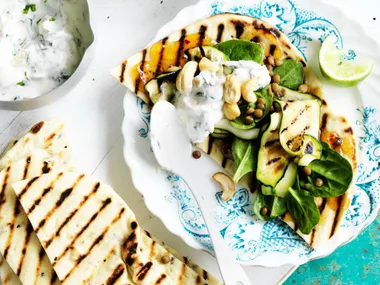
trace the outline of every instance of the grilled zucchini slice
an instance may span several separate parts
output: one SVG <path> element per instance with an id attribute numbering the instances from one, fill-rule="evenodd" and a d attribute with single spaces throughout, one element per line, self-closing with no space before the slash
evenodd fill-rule
<path id="1" fill-rule="evenodd" d="M 310 135 L 315 137 L 319 137 L 320 119 L 321 110 L 319 100 L 305 100 L 303 101 L 277 101 L 281 107 L 282 111 L 282 117 L 280 131 L 280 142 L 285 151 L 292 156 L 299 156 L 301 153 L 304 139 L 304 135 Z"/>
<path id="2" fill-rule="evenodd" d="M 279 134 L 281 119 L 281 113 L 273 113 L 270 117 L 270 124 L 264 132 L 261 138 L 260 147 L 258 154 L 258 163 L 256 175 L 258 181 L 259 181 L 266 186 L 270 186 L 274 188 L 278 182 L 283 176 L 288 165 L 290 160 L 290 156 L 282 147 L 279 138 Z M 263 194 L 269 193 L 264 190 Z"/>

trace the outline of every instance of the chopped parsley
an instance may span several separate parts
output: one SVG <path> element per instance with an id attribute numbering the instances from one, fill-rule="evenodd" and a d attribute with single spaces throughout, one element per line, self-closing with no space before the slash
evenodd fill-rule
<path id="1" fill-rule="evenodd" d="M 25 83 L 22 81 L 21 81 L 16 84 L 19 86 L 25 86 Z"/>
<path id="2" fill-rule="evenodd" d="M 53 17 L 49 19 L 50 22 L 54 22 L 55 20 L 55 18 Z"/>
<path id="3" fill-rule="evenodd" d="M 23 10 L 23 14 L 28 14 L 29 10 L 31 10 L 33 12 L 37 11 L 36 10 L 36 4 L 27 4 Z"/>

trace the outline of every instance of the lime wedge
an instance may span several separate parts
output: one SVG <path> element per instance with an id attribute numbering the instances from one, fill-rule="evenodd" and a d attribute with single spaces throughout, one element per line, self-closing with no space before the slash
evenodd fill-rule
<path id="1" fill-rule="evenodd" d="M 371 72 L 373 68 L 373 64 L 369 61 L 363 58 L 358 58 L 353 51 L 347 52 L 343 50 L 338 49 L 330 37 L 326 38 L 321 47 L 319 55 L 319 64 L 323 75 L 328 79 L 338 85 L 344 87 L 348 87 L 355 86 L 366 78 Z"/>

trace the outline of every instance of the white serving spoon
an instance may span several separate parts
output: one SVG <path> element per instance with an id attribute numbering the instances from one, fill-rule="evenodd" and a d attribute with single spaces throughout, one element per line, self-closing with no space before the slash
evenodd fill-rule
<path id="1" fill-rule="evenodd" d="M 179 175 L 187 184 L 191 190 L 200 208 L 209 233 L 210 235 L 222 277 L 226 285 L 249 285 L 251 284 L 243 269 L 235 258 L 234 254 L 230 248 L 223 239 L 216 225 L 212 213 L 216 210 L 217 203 L 215 198 L 215 194 L 220 191 L 220 186 L 212 179 L 212 175 L 216 172 L 220 171 L 220 167 L 207 167 L 206 171 L 201 166 L 202 161 L 193 158 L 192 155 L 193 148 L 185 129 L 177 115 L 177 111 L 173 105 L 164 101 L 160 101 L 154 107 L 151 114 L 151 142 L 152 148 L 159 165 L 164 169 Z M 201 160 L 211 160 L 208 156 L 203 155 Z"/>

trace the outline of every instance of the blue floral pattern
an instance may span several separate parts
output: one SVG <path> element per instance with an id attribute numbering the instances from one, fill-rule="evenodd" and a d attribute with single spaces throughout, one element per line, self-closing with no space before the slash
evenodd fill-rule
<path id="1" fill-rule="evenodd" d="M 237 259 L 243 262 L 252 261 L 267 252 L 280 252 L 284 254 L 295 254 L 301 257 L 310 256 L 314 250 L 285 223 L 276 219 L 265 222 L 258 220 L 252 213 L 254 198 L 247 189 L 243 188 L 236 191 L 232 199 L 225 203 L 221 198 L 222 193 L 216 193 L 216 199 L 220 206 L 214 213 L 215 220 L 221 229 L 221 233 L 236 253 Z M 332 37 L 337 47 L 342 48 L 343 44 L 342 36 L 334 24 L 310 11 L 301 9 L 292 0 L 265 0 L 257 4 L 233 6 L 229 6 L 222 1 L 215 1 L 211 6 L 210 15 L 228 12 L 238 13 L 252 16 L 270 22 L 287 35 L 295 47 L 307 58 L 309 48 L 314 42 L 321 43 L 327 36 Z M 361 162 L 358 168 L 356 191 L 341 227 L 358 227 L 364 225 L 371 215 L 380 208 L 380 126 L 376 116 L 376 110 L 370 106 L 359 110 L 362 120 L 356 123 L 362 130 L 362 134 L 359 138 L 359 149 L 361 153 Z M 180 220 L 186 231 L 208 250 L 212 251 L 212 246 L 199 208 L 189 189 L 179 176 L 167 173 L 167 181 L 171 187 L 171 193 L 164 198 L 169 203 L 176 203 Z M 136 103 L 145 126 L 139 130 L 140 137 L 147 138 L 149 132 L 150 110 L 139 98 Z M 348 60 L 353 60 L 356 56 L 355 52 L 351 50 L 343 57 Z"/>

